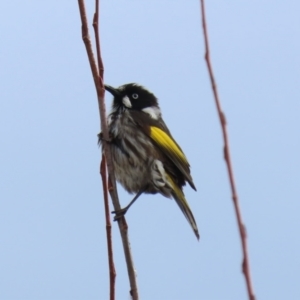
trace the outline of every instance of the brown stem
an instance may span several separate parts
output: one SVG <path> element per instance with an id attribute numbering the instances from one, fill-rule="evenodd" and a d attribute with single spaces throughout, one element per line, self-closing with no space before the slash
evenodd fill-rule
<path id="1" fill-rule="evenodd" d="M 221 108 L 221 104 L 219 100 L 217 89 L 213 73 L 210 57 L 208 37 L 206 22 L 204 0 L 200 0 L 201 4 L 201 10 L 203 31 L 204 35 L 205 49 L 205 58 L 209 74 L 217 110 L 219 117 L 221 125 L 224 143 L 224 156 L 227 167 L 231 190 L 232 194 L 232 198 L 235 210 L 240 236 L 242 247 L 243 254 L 243 258 L 242 269 L 244 274 L 247 287 L 248 294 L 249 300 L 255 300 L 255 297 L 251 281 L 250 266 L 247 245 L 247 239 L 245 226 L 243 223 L 241 211 L 239 205 L 238 197 L 235 183 L 234 179 L 233 170 L 229 148 L 229 142 L 227 130 L 226 125 L 226 119 L 224 114 Z"/>
<path id="2" fill-rule="evenodd" d="M 102 180 L 103 192 L 105 209 L 106 227 L 107 242 L 108 254 L 109 271 L 110 285 L 110 300 L 114 300 L 115 298 L 115 279 L 116 275 L 113 257 L 112 236 L 111 232 L 112 228 L 110 218 L 108 195 L 107 191 L 108 191 L 107 181 L 106 162 L 105 157 L 103 154 L 102 157 L 100 171 Z"/>
<path id="3" fill-rule="evenodd" d="M 100 50 L 100 43 L 98 26 L 99 6 L 99 0 L 96 0 L 95 5 L 96 7 L 93 21 L 93 25 L 95 33 L 96 44 L 98 63 L 98 69 L 94 56 L 88 29 L 84 0 L 78 0 L 79 7 L 82 25 L 82 38 L 85 45 L 94 81 L 97 93 L 98 102 L 101 126 L 101 130 L 103 135 L 103 146 L 111 186 L 110 193 L 113 205 L 115 210 L 120 210 L 120 205 L 118 197 L 111 155 L 107 142 L 109 139 L 106 117 L 106 112 L 105 108 L 104 95 L 103 74 L 104 70 Z M 120 232 L 122 240 L 125 257 L 131 290 L 130 291 L 133 300 L 138 300 L 138 291 L 134 266 L 130 246 L 128 235 L 128 229 L 125 218 L 121 218 L 118 222 Z M 98 72 L 99 69 L 100 75 Z"/>

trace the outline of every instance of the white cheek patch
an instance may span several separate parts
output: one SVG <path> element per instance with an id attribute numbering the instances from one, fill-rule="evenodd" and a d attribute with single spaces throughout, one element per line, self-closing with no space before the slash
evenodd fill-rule
<path id="1" fill-rule="evenodd" d="M 130 99 L 129 100 L 128 96 L 124 96 L 122 100 L 123 105 L 128 108 L 131 108 L 132 106 Z"/>
<path id="2" fill-rule="evenodd" d="M 160 118 L 161 114 L 160 109 L 157 107 L 153 106 L 151 107 L 147 107 L 141 110 L 146 113 L 153 119 L 158 120 Z"/>

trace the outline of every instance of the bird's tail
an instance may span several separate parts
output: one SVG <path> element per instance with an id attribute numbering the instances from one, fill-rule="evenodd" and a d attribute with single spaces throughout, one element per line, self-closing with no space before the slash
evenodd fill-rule
<path id="1" fill-rule="evenodd" d="M 196 222 L 186 199 L 182 191 L 175 183 L 172 178 L 168 175 L 167 174 L 167 179 L 170 184 L 172 191 L 171 193 L 173 197 L 183 213 L 190 224 L 198 240 L 199 240 L 200 237 Z"/>

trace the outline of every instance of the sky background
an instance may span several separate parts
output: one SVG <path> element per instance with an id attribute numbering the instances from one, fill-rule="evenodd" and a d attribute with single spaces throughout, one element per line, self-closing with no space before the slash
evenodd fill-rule
<path id="1" fill-rule="evenodd" d="M 0 1 L 0 134 L 1 140 L 0 171 L 0 300 L 44 300 L 108 299 L 108 271 L 102 186 L 99 171 L 100 154 L 96 136 L 99 131 L 99 116 L 95 90 L 84 45 L 81 39 L 81 25 L 77 1 L 14 1 Z M 190 162 L 197 193 L 187 186 L 185 192 L 198 224 L 201 238 L 199 243 L 175 202 L 161 196 L 142 196 L 126 215 L 141 300 L 172 299 L 236 300 L 247 299 L 245 282 L 241 270 L 241 247 L 223 155 L 223 142 L 204 58 L 204 50 L 199 1 L 185 0 L 102 0 L 101 5 L 101 40 L 106 83 L 115 86 L 130 82 L 137 82 L 149 88 L 159 99 L 164 118 L 177 142 L 181 145 Z M 206 2 L 207 18 L 212 60 L 222 106 L 227 118 L 232 159 L 243 218 L 247 229 L 252 278 L 257 299 L 300 299 L 299 273 L 300 269 L 300 133 L 300 17 L 300 2 L 295 0 L 279 1 L 211 1 Z M 113 223 L 113 241 L 116 270 L 116 299 L 130 299 L 127 272 L 118 227 Z M 119 187 L 120 202 L 125 206 L 133 197 Z M 91 25 L 94 1 L 86 1 Z M 106 102 L 109 110 L 112 95 L 106 94 Z"/>

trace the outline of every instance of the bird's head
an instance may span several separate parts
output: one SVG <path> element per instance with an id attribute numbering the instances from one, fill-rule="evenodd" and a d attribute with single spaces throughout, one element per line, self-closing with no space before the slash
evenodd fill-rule
<path id="1" fill-rule="evenodd" d="M 149 114 L 151 118 L 157 119 L 161 116 L 160 111 L 157 99 L 155 95 L 142 86 L 134 83 L 129 83 L 116 88 L 111 87 L 113 86 L 105 85 L 105 89 L 109 92 L 114 96 L 113 103 L 113 109 L 118 110 L 121 108 L 132 110 L 139 110 Z"/>

